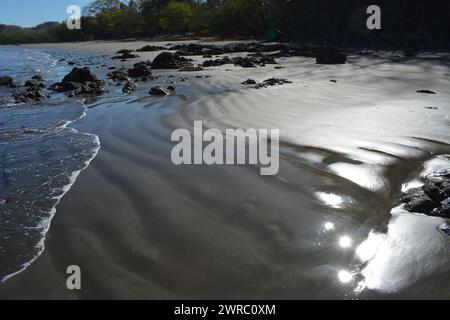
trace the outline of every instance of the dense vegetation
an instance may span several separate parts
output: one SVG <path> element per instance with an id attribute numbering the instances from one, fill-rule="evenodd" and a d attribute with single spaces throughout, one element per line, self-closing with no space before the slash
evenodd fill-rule
<path id="1" fill-rule="evenodd" d="M 411 0 L 231 0 L 131 0 L 126 1 L 114 0 L 94 0 L 90 5 L 83 9 L 82 30 L 68 30 L 65 23 L 46 23 L 33 28 L 0 25 L 0 43 L 49 42 L 100 39 L 118 39 L 167 35 L 213 35 L 227 37 L 256 37 L 270 40 L 277 39 L 309 40 L 326 42 L 347 43 L 360 42 L 364 43 L 448 47 L 450 40 L 450 5 L 448 0 L 415 1 Z M 382 30 L 369 31 L 366 27 L 367 7 L 372 4 L 378 4 L 382 10 Z"/>

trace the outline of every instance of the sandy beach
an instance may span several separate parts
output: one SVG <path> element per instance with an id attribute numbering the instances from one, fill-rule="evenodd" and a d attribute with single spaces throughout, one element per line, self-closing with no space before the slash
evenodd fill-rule
<path id="1" fill-rule="evenodd" d="M 401 192 L 428 171 L 438 168 L 450 169 L 450 104 L 450 71 L 448 54 L 424 53 L 409 59 L 394 59 L 391 52 L 374 52 L 369 55 L 350 55 L 346 65 L 317 65 L 312 57 L 286 57 L 277 59 L 278 65 L 250 68 L 225 65 L 196 72 L 156 71 L 163 79 L 176 81 L 176 94 L 168 97 L 151 97 L 148 92 L 153 83 L 143 83 L 136 92 L 126 95 L 112 85 L 108 94 L 89 103 L 86 116 L 70 125 L 78 131 L 98 135 L 101 146 L 99 152 L 58 205 L 40 257 L 23 272 L 0 285 L 0 299 L 386 299 L 449 299 L 450 241 L 438 228 L 447 220 L 407 212 L 399 208 Z M 171 160 L 173 130 L 180 128 L 192 130 L 194 122 L 200 120 L 209 128 L 259 128 L 280 130 L 280 171 L 276 176 L 263 177 L 256 166 L 175 166 Z M 139 49 L 145 45 L 166 46 L 170 41 L 150 43 L 146 41 L 114 42 L 94 42 L 27 45 L 32 48 L 105 55 L 105 64 L 112 65 L 111 55 L 122 49 Z M 66 286 L 66 270 L 69 265 L 79 265 L 82 271 L 82 291 L 69 291 Z M 260 82 L 270 78 L 285 78 L 293 83 L 259 89 L 240 84 L 248 78 Z M 137 53 L 141 57 L 122 63 L 128 67 L 136 62 L 153 59 L 162 51 Z M 194 63 L 200 63 L 206 59 L 193 55 Z M 416 91 L 429 89 L 437 94 L 423 94 Z M 104 77 L 106 70 L 90 68 Z"/>

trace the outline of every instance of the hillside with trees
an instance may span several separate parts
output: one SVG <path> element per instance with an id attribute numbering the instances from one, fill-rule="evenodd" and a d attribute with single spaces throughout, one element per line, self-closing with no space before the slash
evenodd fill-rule
<path id="1" fill-rule="evenodd" d="M 193 36 L 218 36 L 227 38 L 248 37 L 270 40 L 291 40 L 325 42 L 333 42 L 345 44 L 357 43 L 390 44 L 401 46 L 417 45 L 431 47 L 448 47 L 450 42 L 450 3 L 445 0 L 418 1 L 404 0 L 254 0 L 130 0 L 126 1 L 114 0 L 94 0 L 91 4 L 84 8 L 81 22 L 82 30 L 68 30 L 65 23 L 45 23 L 34 28 L 0 25 L 0 43 L 4 44 L 17 43 L 74 41 L 104 39 L 150 38 L 160 36 L 186 35 Z M 372 4 L 376 4 L 382 8 L 382 30 L 371 30 L 366 27 L 367 7 Z"/>

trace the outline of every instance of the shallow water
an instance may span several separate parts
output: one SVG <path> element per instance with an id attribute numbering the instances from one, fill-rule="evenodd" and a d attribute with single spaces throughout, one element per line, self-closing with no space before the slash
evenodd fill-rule
<path id="1" fill-rule="evenodd" d="M 14 90 L 3 87 L 0 92 L 2 97 L 0 105 L 0 281 L 5 281 L 28 266 L 44 250 L 44 239 L 55 211 L 55 206 L 74 182 L 77 175 L 94 157 L 99 147 L 99 142 L 97 136 L 80 132 L 68 126 L 71 122 L 84 116 L 86 108 L 82 102 L 68 101 L 61 96 L 55 97 L 41 104 L 15 104 L 10 97 Z M 58 61 L 65 54 L 48 51 L 17 48 L 0 49 L 0 75 L 11 75 L 15 80 L 23 82 L 29 79 L 35 74 L 41 73 L 48 82 L 59 80 L 68 69 L 66 64 Z"/>

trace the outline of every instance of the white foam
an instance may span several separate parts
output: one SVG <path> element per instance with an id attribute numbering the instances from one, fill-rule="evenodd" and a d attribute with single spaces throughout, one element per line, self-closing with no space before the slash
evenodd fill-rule
<path id="1" fill-rule="evenodd" d="M 42 236 L 39 242 L 35 247 L 38 251 L 36 255 L 32 259 L 21 266 L 19 270 L 15 272 L 5 276 L 1 280 L 0 278 L 0 283 L 4 283 L 29 268 L 41 255 L 45 249 L 45 244 L 46 236 L 49 230 L 53 219 L 56 213 L 58 204 L 71 188 L 75 184 L 76 180 L 82 171 L 89 167 L 90 163 L 94 160 L 98 153 L 101 147 L 101 144 L 98 136 L 93 134 L 83 133 L 84 134 L 93 137 L 95 144 L 96 142 L 97 147 L 89 160 L 85 161 L 83 168 L 79 170 L 75 171 L 70 175 L 68 184 L 62 187 L 62 192 L 59 196 L 55 197 L 56 203 L 49 212 L 49 217 L 41 221 L 36 228 L 41 229 Z M 65 122 L 60 128 L 66 128 L 69 124 L 79 120 L 85 116 L 86 116 L 86 106 L 84 111 L 81 116 L 74 120 Z M 75 128 L 69 128 L 74 131 L 78 132 Z"/>

